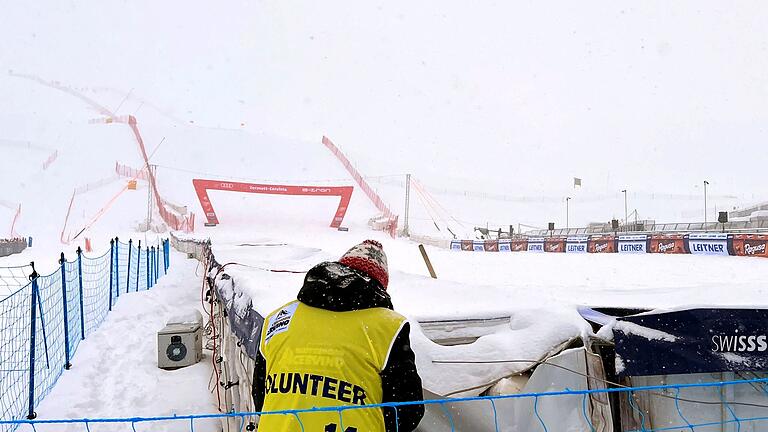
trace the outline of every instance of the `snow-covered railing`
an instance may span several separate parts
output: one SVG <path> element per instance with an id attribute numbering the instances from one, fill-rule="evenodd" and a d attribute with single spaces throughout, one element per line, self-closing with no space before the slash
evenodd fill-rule
<path id="1" fill-rule="evenodd" d="M 87 257 L 78 248 L 76 259 L 69 262 L 61 253 L 58 270 L 48 275 L 37 275 L 33 263 L 22 268 L 0 269 L 0 277 L 7 273 L 13 276 L 13 283 L 20 283 L 19 274 L 27 274 L 28 279 L 23 286 L 16 286 L 12 293 L 0 299 L 0 416 L 4 421 L 0 426 L 2 432 L 12 431 L 19 425 L 15 422 L 23 418 L 32 419 L 36 417 L 35 408 L 52 389 L 65 369 L 69 369 L 80 342 L 98 328 L 121 295 L 151 288 L 161 276 L 166 274 L 169 266 L 169 242 L 165 240 L 155 245 L 141 245 L 130 240 L 126 244 L 114 238 L 105 254 L 97 257 Z"/>
<path id="2" fill-rule="evenodd" d="M 503 426 L 517 414 L 511 405 L 523 401 L 531 406 L 534 414 L 521 430 L 607 432 L 617 430 L 632 432 L 724 430 L 764 430 L 768 425 L 768 417 L 764 411 L 768 406 L 768 394 L 764 392 L 768 378 L 729 381 L 605 388 L 590 390 L 565 390 L 550 392 L 429 400 L 421 402 L 386 403 L 358 406 L 345 406 L 258 412 L 233 411 L 224 413 L 180 415 L 157 417 L 102 418 L 47 420 L 0 420 L 0 429 L 10 430 L 22 425 L 41 427 L 45 425 L 79 425 L 78 430 L 90 430 L 88 426 L 114 424 L 122 426 L 121 430 L 133 430 L 144 425 L 149 429 L 164 428 L 194 432 L 196 427 L 201 427 L 206 420 L 217 419 L 239 431 L 253 431 L 256 427 L 249 421 L 257 415 L 274 416 L 287 416 L 295 420 L 296 430 L 305 430 L 305 423 L 323 423 L 327 432 L 357 432 L 357 428 L 347 420 L 350 411 L 376 409 L 397 411 L 398 406 L 421 405 L 438 408 L 425 410 L 435 415 L 424 417 L 416 431 L 422 432 L 457 431 L 488 432 L 506 430 Z M 591 400 L 599 399 L 606 400 L 614 396 L 627 401 L 628 420 L 615 426 L 610 419 L 595 425 L 588 413 Z M 577 422 L 565 423 L 542 414 L 542 404 L 552 400 L 575 399 L 581 401 L 581 412 L 575 414 Z M 657 401 L 670 414 L 662 419 L 655 417 L 637 404 L 639 399 Z M 734 402 L 727 394 L 750 392 L 750 388 L 754 394 L 749 402 Z M 450 415 L 458 407 L 473 415 L 467 417 Z M 481 416 L 486 419 L 483 423 L 475 421 Z"/>

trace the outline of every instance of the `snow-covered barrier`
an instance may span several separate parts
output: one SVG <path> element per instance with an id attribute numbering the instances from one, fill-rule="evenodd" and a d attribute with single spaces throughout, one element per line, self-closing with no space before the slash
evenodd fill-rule
<path id="1" fill-rule="evenodd" d="M 14 239 L 0 239 L 0 257 L 3 257 L 22 252 L 26 249 L 27 245 L 27 239 L 23 238 L 16 238 Z"/>
<path id="2" fill-rule="evenodd" d="M 486 240 L 451 240 L 447 248 L 458 251 L 505 252 L 592 253 L 643 253 L 668 254 L 722 255 L 768 257 L 768 234 L 702 233 L 690 233 L 688 234 L 670 234 L 600 235 L 561 237 L 536 237 L 512 239 Z M 440 247 L 442 244 L 435 242 L 434 246 Z"/>

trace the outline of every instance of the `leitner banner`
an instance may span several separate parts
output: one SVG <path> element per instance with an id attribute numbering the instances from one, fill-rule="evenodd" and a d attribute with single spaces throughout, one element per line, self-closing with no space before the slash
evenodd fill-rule
<path id="1" fill-rule="evenodd" d="M 664 313 L 641 315 L 619 318 L 614 327 L 614 338 L 616 346 L 616 367 L 620 376 L 633 376 L 721 372 L 728 371 L 763 371 L 768 369 L 768 309 L 693 309 Z"/>
<path id="2" fill-rule="evenodd" d="M 544 252 L 544 238 L 531 238 L 528 240 L 527 247 L 527 251 L 532 252 Z"/>
<path id="3" fill-rule="evenodd" d="M 482 240 L 474 240 L 473 243 L 473 251 L 481 251 L 479 252 L 485 251 L 485 242 Z"/>
<path id="4" fill-rule="evenodd" d="M 461 241 L 457 240 L 452 240 L 450 243 L 450 250 L 460 251 L 462 250 Z"/>
<path id="5" fill-rule="evenodd" d="M 618 253 L 647 253 L 649 250 L 648 244 L 650 243 L 647 235 L 643 234 L 644 235 L 620 235 L 618 238 Z"/>
<path id="6" fill-rule="evenodd" d="M 652 235 L 650 242 L 650 252 L 653 253 L 678 254 L 683 254 L 688 253 L 686 246 L 685 236 L 681 235 Z"/>
<path id="7" fill-rule="evenodd" d="M 616 238 L 613 236 L 592 236 L 588 242 L 588 253 L 613 253 L 617 252 L 616 245 Z"/>
<path id="8" fill-rule="evenodd" d="M 545 239 L 545 251 L 547 252 L 560 253 L 565 252 L 565 247 L 566 239 L 559 237 L 551 237 Z"/>
<path id="9" fill-rule="evenodd" d="M 498 250 L 501 252 L 509 252 L 511 251 L 511 247 L 510 245 L 511 241 L 509 239 L 505 239 L 503 240 L 499 240 L 498 243 Z"/>
<path id="10" fill-rule="evenodd" d="M 588 236 L 575 236 L 573 237 L 568 237 L 566 241 L 566 253 L 587 253 L 588 249 Z"/>
<path id="11" fill-rule="evenodd" d="M 744 234 L 735 234 L 732 239 L 733 245 L 733 251 L 735 255 L 742 256 L 747 256 L 768 257 L 768 235 Z"/>
<path id="12" fill-rule="evenodd" d="M 728 234 L 724 233 L 691 233 L 688 237 L 688 247 L 691 254 L 716 255 L 729 255 L 728 240 Z"/>

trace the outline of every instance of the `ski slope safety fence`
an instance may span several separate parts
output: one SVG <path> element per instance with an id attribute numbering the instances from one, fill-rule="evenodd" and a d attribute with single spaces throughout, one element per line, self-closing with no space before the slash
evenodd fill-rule
<path id="1" fill-rule="evenodd" d="M 508 430 L 513 421 L 519 426 L 513 430 L 553 432 L 563 430 L 593 432 L 619 430 L 629 432 L 688 431 L 758 431 L 768 427 L 768 394 L 766 390 L 767 378 L 734 381 L 585 390 L 566 389 L 553 392 L 425 400 L 427 401 L 318 407 L 306 409 L 254 412 L 234 412 L 207 414 L 181 414 L 172 416 L 43 420 L 0 420 L 4 431 L 21 426 L 31 426 L 36 430 L 58 430 L 66 426 L 76 426 L 76 430 L 87 431 L 106 424 L 119 425 L 119 430 L 134 431 L 171 430 L 195 432 L 196 428 L 209 430 L 210 426 L 204 422 L 215 420 L 231 420 L 235 426 L 225 431 L 254 431 L 258 425 L 252 420 L 262 416 L 287 416 L 293 419 L 294 426 L 291 430 L 311 432 L 304 422 L 324 424 L 324 432 L 359 432 L 345 414 L 355 410 L 390 410 L 397 416 L 398 408 L 408 405 L 424 405 L 426 414 L 419 425 L 419 431 L 432 432 L 488 432 Z M 623 424 L 617 429 L 611 426 L 609 418 L 595 420 L 591 413 L 596 406 L 613 397 L 624 399 L 634 419 Z M 639 395 L 655 398 L 663 402 L 675 418 L 660 421 L 648 414 L 637 402 Z M 755 403 L 729 402 L 727 394 L 741 391 L 746 388 L 755 393 Z M 564 399 L 572 399 L 580 409 L 569 412 L 561 409 L 559 405 Z M 531 406 L 531 418 L 521 419 L 516 406 Z"/>
<path id="2" fill-rule="evenodd" d="M 35 271 L 34 263 L 24 267 L 0 268 L 0 276 L 7 289 L 17 283 L 13 291 L 0 300 L 0 419 L 0 432 L 13 431 L 18 425 L 17 420 L 36 418 L 35 408 L 52 389 L 63 372 L 70 368 L 79 344 L 98 328 L 122 295 L 152 288 L 161 276 L 167 274 L 170 263 L 170 244 L 167 239 L 151 245 L 130 240 L 126 243 L 114 238 L 106 252 L 97 257 L 86 257 L 79 247 L 73 260 L 69 260 L 61 253 L 58 270 L 48 275 L 40 275 Z"/>

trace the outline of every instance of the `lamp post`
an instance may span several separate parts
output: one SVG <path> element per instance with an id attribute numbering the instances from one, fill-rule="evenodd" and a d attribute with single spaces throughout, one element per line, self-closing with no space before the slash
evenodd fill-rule
<path id="1" fill-rule="evenodd" d="M 625 213 L 625 217 L 624 222 L 625 220 L 625 226 L 627 225 L 628 221 L 628 216 L 627 197 L 627 191 L 625 188 L 624 190 L 620 191 L 624 193 L 624 201 Z"/>
<path id="2" fill-rule="evenodd" d="M 703 181 L 704 186 L 704 230 L 706 230 L 707 220 L 707 185 L 710 183 L 706 180 Z"/>
<path id="3" fill-rule="evenodd" d="M 570 197 L 566 197 L 566 233 L 569 229 L 569 200 L 572 198 Z"/>

